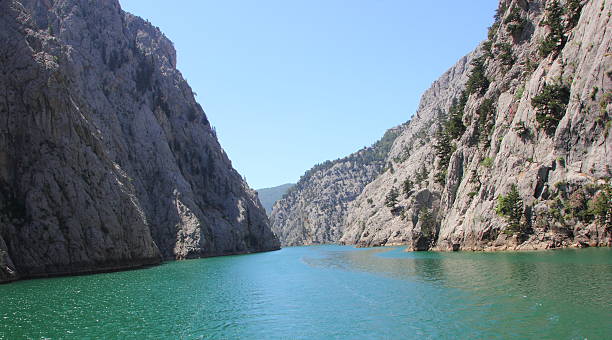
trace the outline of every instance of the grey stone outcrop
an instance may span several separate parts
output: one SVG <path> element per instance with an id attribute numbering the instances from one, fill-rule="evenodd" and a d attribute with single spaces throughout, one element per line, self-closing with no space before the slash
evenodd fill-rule
<path id="1" fill-rule="evenodd" d="M 270 230 L 266 214 L 253 191 L 233 168 L 193 92 L 176 67 L 176 53 L 171 42 L 152 24 L 121 10 L 118 1 L 44 0 L 8 0 L 0 3 L 0 282 L 17 278 L 110 270 L 155 264 L 165 259 L 179 259 L 279 249 L 279 242 Z"/>

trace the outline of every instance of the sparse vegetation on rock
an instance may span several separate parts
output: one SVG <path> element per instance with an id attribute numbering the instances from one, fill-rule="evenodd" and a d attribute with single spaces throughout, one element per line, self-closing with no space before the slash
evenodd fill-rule
<path id="1" fill-rule="evenodd" d="M 509 191 L 506 195 L 499 195 L 495 210 L 498 215 L 502 216 L 506 219 L 507 225 L 505 231 L 512 234 L 523 234 L 526 230 L 526 226 L 521 221 L 522 216 L 523 218 L 524 208 L 523 201 L 518 190 L 516 185 L 512 184 Z"/>
<path id="2" fill-rule="evenodd" d="M 490 80 L 486 77 L 485 70 L 486 72 L 485 66 L 486 56 L 481 57 L 477 58 L 471 63 L 473 67 L 469 78 L 466 85 L 466 89 L 468 94 L 476 93 L 481 95 L 485 93 L 490 85 Z"/>
<path id="3" fill-rule="evenodd" d="M 570 98 L 570 90 L 567 86 L 559 84 L 547 84 L 538 95 L 534 96 L 531 101 L 532 106 L 537 109 L 536 120 L 541 128 L 548 134 L 554 134 L 555 131 L 559 122 L 564 115 Z"/>
<path id="4" fill-rule="evenodd" d="M 393 187 L 386 196 L 385 199 L 385 206 L 389 207 L 390 208 L 395 208 L 398 202 L 399 192 L 399 190 L 395 187 Z"/>

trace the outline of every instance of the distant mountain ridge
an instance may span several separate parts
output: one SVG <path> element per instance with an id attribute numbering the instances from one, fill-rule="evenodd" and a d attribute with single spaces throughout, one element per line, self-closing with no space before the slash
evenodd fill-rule
<path id="1" fill-rule="evenodd" d="M 348 204 L 358 196 L 366 185 L 376 178 L 385 168 L 385 160 L 396 138 L 401 132 L 405 125 L 400 126 L 387 130 L 381 139 L 369 147 L 365 147 L 349 156 L 315 165 L 302 176 L 296 185 L 291 188 L 283 198 L 275 203 L 270 218 L 272 229 L 284 246 L 289 246 L 307 244 L 320 244 L 337 242 L 343 233 L 342 227 L 348 210 Z"/>
<path id="2" fill-rule="evenodd" d="M 268 215 L 272 212 L 272 208 L 275 202 L 282 198 L 295 184 L 293 183 L 287 183 L 278 186 L 267 188 L 256 189 L 259 199 L 262 205 L 265 209 Z"/>

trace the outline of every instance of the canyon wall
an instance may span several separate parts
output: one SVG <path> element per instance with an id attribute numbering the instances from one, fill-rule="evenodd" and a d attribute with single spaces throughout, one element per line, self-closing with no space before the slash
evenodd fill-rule
<path id="1" fill-rule="evenodd" d="M 111 270 L 155 264 L 165 259 L 179 259 L 279 249 L 279 242 L 270 229 L 266 215 L 255 193 L 232 167 L 200 105 L 195 101 L 194 93 L 176 68 L 176 53 L 171 42 L 154 25 L 121 10 L 118 1 L 57 0 L 0 1 L 0 221 L 0 282 L 19 278 Z"/>

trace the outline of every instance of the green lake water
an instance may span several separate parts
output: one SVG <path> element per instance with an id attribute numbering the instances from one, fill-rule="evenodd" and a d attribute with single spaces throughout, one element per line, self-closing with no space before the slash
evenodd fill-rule
<path id="1" fill-rule="evenodd" d="M 21 281 L 0 286 L 0 339 L 357 339 L 612 339 L 612 249 L 595 249 L 508 253 L 436 253 L 430 252 L 408 253 L 401 248 L 356 249 L 348 246 L 312 246 L 287 248 L 274 252 L 173 262 L 147 269 L 95 275 Z"/>

